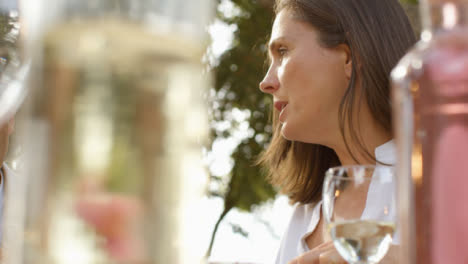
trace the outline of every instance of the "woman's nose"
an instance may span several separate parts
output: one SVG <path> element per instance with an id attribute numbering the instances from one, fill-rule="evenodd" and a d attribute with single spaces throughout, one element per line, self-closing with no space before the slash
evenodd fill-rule
<path id="1" fill-rule="evenodd" d="M 271 94 L 278 90 L 279 88 L 279 83 L 277 77 L 276 78 L 275 74 L 272 74 L 272 70 L 271 68 L 265 76 L 264 79 L 260 82 L 259 87 L 262 92 L 266 93 Z"/>

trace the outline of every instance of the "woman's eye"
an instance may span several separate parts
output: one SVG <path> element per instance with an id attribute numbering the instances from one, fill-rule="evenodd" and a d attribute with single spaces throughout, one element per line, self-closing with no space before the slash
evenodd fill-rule
<path id="1" fill-rule="evenodd" d="M 278 53 L 280 56 L 284 56 L 287 52 L 287 48 L 283 47 L 279 47 L 281 48 L 278 48 Z"/>

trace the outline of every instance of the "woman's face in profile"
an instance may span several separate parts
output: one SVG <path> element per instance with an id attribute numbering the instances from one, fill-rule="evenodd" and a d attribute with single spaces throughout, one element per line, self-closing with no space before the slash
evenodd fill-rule
<path id="1" fill-rule="evenodd" d="M 270 68 L 260 86 L 261 91 L 272 94 L 275 108 L 280 112 L 279 116 L 282 134 L 285 138 L 291 140 L 332 146 L 337 138 L 342 138 L 339 131 L 338 110 L 341 100 L 348 85 L 351 66 L 348 50 L 341 45 L 336 48 L 325 48 L 319 42 L 319 36 L 316 30 L 310 25 L 294 18 L 289 10 L 284 9 L 276 17 L 272 30 L 269 46 Z"/>

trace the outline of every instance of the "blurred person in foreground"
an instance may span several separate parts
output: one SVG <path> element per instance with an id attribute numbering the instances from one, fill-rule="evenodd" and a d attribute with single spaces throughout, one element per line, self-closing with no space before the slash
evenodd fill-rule
<path id="1" fill-rule="evenodd" d="M 395 164 L 395 146 L 393 142 L 389 76 L 392 69 L 416 40 L 408 18 L 397 0 L 276 0 L 276 18 L 273 25 L 269 47 L 270 68 L 260 85 L 261 91 L 272 95 L 274 103 L 273 116 L 273 140 L 259 161 L 268 168 L 273 185 L 279 186 L 295 205 L 290 223 L 283 237 L 276 261 L 277 264 L 294 263 L 346 263 L 337 252 L 327 232 L 321 210 L 322 185 L 327 168 L 343 165 L 368 164 Z M 394 245 L 381 263 L 396 263 L 398 245 Z M 378 212 L 368 206 L 370 197 L 364 194 L 366 212 L 371 214 Z"/>

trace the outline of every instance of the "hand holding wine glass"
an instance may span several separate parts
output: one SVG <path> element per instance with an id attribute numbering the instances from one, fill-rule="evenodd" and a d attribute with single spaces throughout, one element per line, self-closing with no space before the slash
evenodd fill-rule
<path id="1" fill-rule="evenodd" d="M 342 264 L 346 264 L 346 263 L 336 250 L 334 246 L 332 241 L 328 241 L 318 246 L 296 258 L 288 262 L 288 264 Z"/>
<path id="2" fill-rule="evenodd" d="M 344 259 L 350 263 L 369 264 L 378 263 L 386 255 L 394 237 L 396 223 L 394 193 L 395 180 L 393 174 L 393 168 L 388 166 L 359 165 L 355 166 L 337 167 L 329 169 L 326 175 L 323 193 L 323 214 L 330 235 L 337 250 Z"/>

